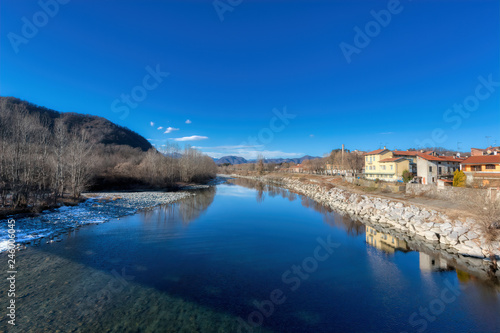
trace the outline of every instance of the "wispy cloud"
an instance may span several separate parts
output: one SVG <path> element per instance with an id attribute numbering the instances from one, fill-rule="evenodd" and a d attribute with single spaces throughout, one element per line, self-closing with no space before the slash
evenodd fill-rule
<path id="1" fill-rule="evenodd" d="M 180 129 L 178 128 L 168 127 L 165 131 L 164 133 L 167 134 L 173 132 L 171 131 L 176 131 Z"/>
<path id="2" fill-rule="evenodd" d="M 193 148 L 198 149 L 204 149 L 223 150 L 231 150 L 235 149 L 256 148 L 264 147 L 264 145 L 230 145 L 226 146 L 219 146 L 207 147 L 197 146 L 193 146 Z"/>
<path id="3" fill-rule="evenodd" d="M 191 124 L 192 122 L 192 121 L 188 119 L 184 122 L 187 124 Z"/>
<path id="4" fill-rule="evenodd" d="M 156 129 L 158 130 L 162 130 L 164 128 L 161 126 Z"/>
<path id="5" fill-rule="evenodd" d="M 152 120 L 150 123 L 151 128 L 152 127 L 154 127 L 154 123 L 155 124 Z"/>
<path id="6" fill-rule="evenodd" d="M 183 137 L 179 138 L 174 138 L 175 141 L 191 141 L 204 140 L 209 138 L 205 136 L 192 135 L 194 136 Z"/>
<path id="7" fill-rule="evenodd" d="M 309 137 L 313 138 L 314 136 L 314 134 L 310 134 Z"/>

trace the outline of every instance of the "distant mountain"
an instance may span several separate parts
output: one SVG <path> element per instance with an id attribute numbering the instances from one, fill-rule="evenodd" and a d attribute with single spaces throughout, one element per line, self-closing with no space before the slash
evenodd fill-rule
<path id="1" fill-rule="evenodd" d="M 306 160 L 321 158 L 307 155 L 304 156 L 299 158 L 285 158 L 265 159 L 264 162 L 267 163 L 292 163 L 299 164 Z M 218 159 L 214 159 L 217 164 L 221 164 L 228 163 L 232 164 L 255 163 L 256 161 L 255 159 L 251 160 L 246 160 L 245 158 L 236 156 L 225 156 Z"/>
<path id="2" fill-rule="evenodd" d="M 153 147 L 150 142 L 140 135 L 127 128 L 118 125 L 104 118 L 91 115 L 66 112 L 59 112 L 27 102 L 17 98 L 11 97 L 0 97 L 0 103 L 5 103 L 5 105 L 15 106 L 18 105 L 25 106 L 28 112 L 32 114 L 39 113 L 40 117 L 47 126 L 52 129 L 56 119 L 61 118 L 68 127 L 68 130 L 73 130 L 86 129 L 89 133 L 90 137 L 94 140 L 94 143 L 126 145 L 146 151 Z"/>
<path id="3" fill-rule="evenodd" d="M 175 158 L 182 158 L 183 154 L 177 152 L 169 153 L 164 152 L 160 150 L 159 151 L 165 156 Z"/>
<path id="4" fill-rule="evenodd" d="M 317 157 L 306 155 L 305 156 L 298 158 L 283 158 L 269 159 L 265 159 L 265 163 L 292 163 L 299 164 L 305 161 L 305 160 L 309 160 L 319 158 L 321 157 Z M 254 159 L 253 162 L 255 161 Z"/>
<path id="5" fill-rule="evenodd" d="M 236 156 L 224 156 L 218 159 L 214 159 L 215 163 L 220 165 L 221 164 L 228 163 L 233 165 L 237 164 L 241 164 L 248 163 L 248 162 L 245 158 Z"/>

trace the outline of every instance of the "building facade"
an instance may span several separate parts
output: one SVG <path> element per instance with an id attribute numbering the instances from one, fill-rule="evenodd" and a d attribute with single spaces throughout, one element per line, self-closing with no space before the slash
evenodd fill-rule
<path id="1" fill-rule="evenodd" d="M 495 187 L 500 188 L 500 154 L 497 153 L 492 155 L 472 156 L 462 161 L 461 167 L 467 178 L 467 184 L 488 187 Z"/>
<path id="2" fill-rule="evenodd" d="M 430 154 L 420 153 L 416 157 L 417 163 L 417 181 L 422 184 L 437 184 L 438 179 L 448 178 L 452 178 L 455 171 L 460 169 L 460 163 L 464 160 L 458 157 L 448 156 L 435 156 Z"/>
<path id="3" fill-rule="evenodd" d="M 379 149 L 365 154 L 365 159 L 364 178 L 371 180 L 375 180 L 377 179 L 387 181 L 402 181 L 403 170 L 411 170 L 410 164 L 412 160 L 404 156 L 395 156 L 393 152 L 385 148 L 383 149 Z"/>

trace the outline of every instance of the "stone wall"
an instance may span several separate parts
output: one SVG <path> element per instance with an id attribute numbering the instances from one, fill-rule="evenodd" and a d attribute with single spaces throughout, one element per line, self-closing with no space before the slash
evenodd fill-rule
<path id="1" fill-rule="evenodd" d="M 401 192 L 405 192 L 405 185 L 404 183 L 396 182 L 393 183 L 389 182 L 381 182 L 383 181 L 376 182 L 372 180 L 360 179 L 362 178 L 358 179 L 353 177 L 345 177 L 344 179 L 349 182 L 356 185 L 367 187 L 371 187 L 384 190 L 388 192 L 397 193 Z"/>
<path id="2" fill-rule="evenodd" d="M 479 191 L 485 193 L 482 195 L 490 195 L 490 189 L 476 189 L 460 187 L 455 187 L 449 186 L 442 188 L 438 188 L 437 185 L 431 184 L 426 185 L 422 184 L 407 184 L 406 189 L 406 194 L 416 196 L 424 196 L 437 199 L 457 201 L 459 202 L 467 200 L 467 197 L 473 196 L 477 196 Z M 493 192 L 494 196 L 497 192 Z"/>

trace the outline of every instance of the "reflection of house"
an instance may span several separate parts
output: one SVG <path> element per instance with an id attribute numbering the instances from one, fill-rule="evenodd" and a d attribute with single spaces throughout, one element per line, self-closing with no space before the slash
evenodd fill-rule
<path id="1" fill-rule="evenodd" d="M 394 253 L 396 250 L 406 252 L 410 250 L 405 240 L 400 240 L 392 235 L 383 233 L 378 231 L 372 227 L 366 226 L 366 242 L 370 245 L 385 252 Z"/>
<path id="2" fill-rule="evenodd" d="M 419 252 L 419 266 L 421 271 L 442 271 L 453 270 L 453 267 L 448 266 L 448 265 L 447 261 L 442 258 L 438 257 L 432 257 L 429 255 L 425 253 L 421 252 Z"/>
<path id="3" fill-rule="evenodd" d="M 378 179 L 388 181 L 401 181 L 403 172 L 405 170 L 412 171 L 412 158 L 407 155 L 396 154 L 398 153 L 402 153 L 397 151 L 393 152 L 385 148 L 365 153 L 365 167 L 364 172 L 365 178 L 372 180 Z M 403 152 L 407 154 L 411 152 Z"/>
<path id="4" fill-rule="evenodd" d="M 466 175 L 468 184 L 477 183 L 480 185 L 492 187 L 500 187 L 500 154 L 494 152 L 493 155 L 476 156 L 472 156 L 466 159 L 461 163 L 462 169 Z"/>

